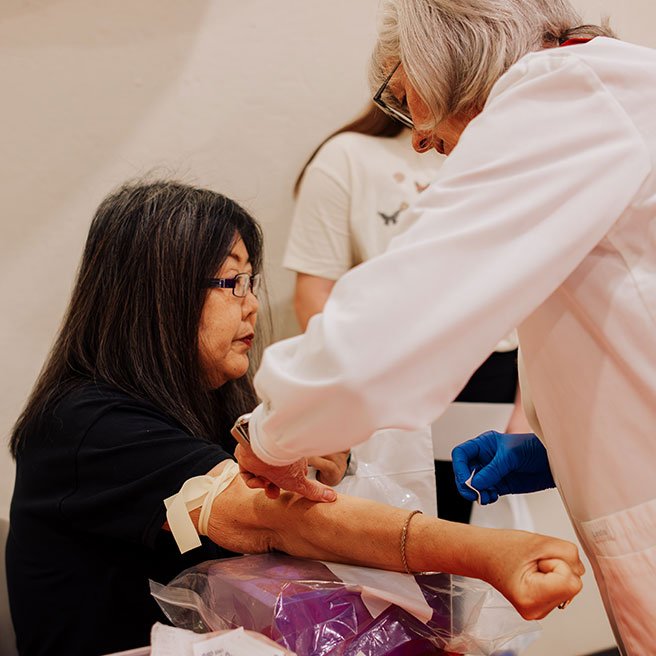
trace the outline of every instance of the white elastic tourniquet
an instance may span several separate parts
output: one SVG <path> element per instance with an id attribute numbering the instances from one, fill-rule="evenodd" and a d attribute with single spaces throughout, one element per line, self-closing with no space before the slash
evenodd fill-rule
<path id="1" fill-rule="evenodd" d="M 214 499 L 229 486 L 239 472 L 239 467 L 235 461 L 228 461 L 222 472 L 217 476 L 204 475 L 188 479 L 182 486 L 179 492 L 165 499 L 167 521 L 180 552 L 184 553 L 201 545 L 199 535 L 207 535 L 208 524 Z M 188 512 L 201 507 L 197 532 Z"/>

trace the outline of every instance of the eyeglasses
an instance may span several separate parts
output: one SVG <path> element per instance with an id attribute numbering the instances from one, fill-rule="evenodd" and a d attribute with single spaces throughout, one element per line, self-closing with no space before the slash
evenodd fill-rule
<path id="1" fill-rule="evenodd" d="M 260 287 L 261 278 L 259 274 L 252 275 L 247 273 L 241 273 L 231 278 L 212 278 L 207 281 L 207 287 L 212 288 L 232 289 L 233 295 L 240 298 L 246 297 L 250 290 L 256 297 Z"/>
<path id="2" fill-rule="evenodd" d="M 392 93 L 388 92 L 388 100 L 383 100 L 382 96 L 387 89 L 388 84 L 392 77 L 402 63 L 399 61 L 389 74 L 373 97 L 373 102 L 384 112 L 389 116 L 398 121 L 406 127 L 413 129 L 414 125 L 408 109 L 405 103 L 401 106 Z"/>

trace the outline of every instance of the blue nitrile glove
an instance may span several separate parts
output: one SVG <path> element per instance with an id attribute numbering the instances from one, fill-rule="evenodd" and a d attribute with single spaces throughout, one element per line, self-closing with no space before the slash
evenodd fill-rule
<path id="1" fill-rule="evenodd" d="M 466 500 L 477 501 L 477 495 L 465 484 L 474 470 L 477 470 L 470 484 L 481 493 L 481 504 L 494 503 L 500 495 L 532 492 L 555 487 L 548 460 L 546 450 L 538 438 L 533 434 L 502 434 L 495 431 L 488 431 L 454 448 L 452 452 L 453 467 L 458 491 Z"/>

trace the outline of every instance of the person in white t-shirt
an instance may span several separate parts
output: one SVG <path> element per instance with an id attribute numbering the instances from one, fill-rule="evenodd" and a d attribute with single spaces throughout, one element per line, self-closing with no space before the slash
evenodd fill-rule
<path id="1" fill-rule="evenodd" d="M 305 328 L 311 316 L 320 312 L 335 282 L 351 268 L 383 252 L 391 241 L 402 229 L 401 214 L 436 177 L 444 158 L 436 153 L 424 157 L 412 149 L 410 132 L 371 103 L 363 114 L 325 139 L 306 162 L 295 184 L 296 204 L 291 231 L 283 263 L 285 267 L 297 272 L 295 299 L 295 309 L 301 328 Z"/>
<path id="2" fill-rule="evenodd" d="M 412 149 L 410 131 L 371 103 L 361 115 L 326 138 L 316 149 L 302 169 L 295 185 L 296 205 L 283 265 L 296 273 L 294 305 L 300 327 L 305 330 L 311 317 L 321 312 L 336 281 L 355 266 L 384 252 L 392 239 L 404 230 L 403 213 L 436 177 L 445 159 L 439 153 L 419 154 Z M 372 460 L 378 455 L 381 461 L 375 471 L 382 471 L 416 494 L 423 510 L 435 511 L 435 484 L 437 488 L 437 511 L 440 518 L 467 523 L 470 519 L 473 504 L 457 493 L 449 452 L 455 443 L 444 431 L 454 429 L 454 421 L 433 425 L 433 441 L 428 429 L 421 435 L 398 430 L 381 431 L 372 439 L 354 448 L 355 461 Z M 517 398 L 517 339 L 513 333 L 500 342 L 455 399 L 458 404 L 467 403 L 466 414 L 489 410 L 488 404 L 499 405 L 491 410 L 506 416 L 503 425 L 482 424 L 480 430 L 495 428 L 509 432 L 524 432 L 529 429 L 519 402 L 511 409 Z M 510 515 L 526 519 L 529 513 L 520 499 L 511 499 Z M 515 528 L 531 529 L 533 525 L 521 520 Z M 462 432 L 456 419 L 455 438 Z M 496 509 L 477 512 L 498 513 Z M 496 524 L 491 517 L 486 523 Z M 398 458 L 405 450 L 405 459 Z"/>

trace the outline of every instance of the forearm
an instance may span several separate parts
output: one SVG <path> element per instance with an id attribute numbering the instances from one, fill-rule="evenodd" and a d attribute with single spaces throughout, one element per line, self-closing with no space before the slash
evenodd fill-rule
<path id="1" fill-rule="evenodd" d="M 280 550 L 298 557 L 327 560 L 403 572 L 401 550 L 401 534 L 410 511 L 359 498 L 341 495 L 332 504 L 314 503 L 293 493 L 284 493 L 277 499 L 271 499 L 259 490 L 250 490 L 239 476 L 214 502 L 209 524 L 208 535 L 214 542 L 230 550 L 246 553 Z M 482 534 L 491 531 L 444 521 L 418 514 L 409 521 L 406 537 L 406 556 L 409 568 L 414 571 L 446 571 L 477 577 L 483 576 L 478 550 L 486 541 Z M 198 520 L 196 511 L 191 513 L 194 524 Z"/>
<path id="2" fill-rule="evenodd" d="M 526 619 L 541 619 L 556 606 L 570 599 L 580 591 L 583 569 L 575 545 L 560 540 L 520 531 L 488 529 L 446 521 L 419 514 L 411 517 L 406 533 L 405 552 L 408 569 L 413 572 L 438 571 L 481 579 L 492 585 L 504 595 Z M 274 527 L 273 546 L 293 555 L 404 572 L 401 544 L 402 531 L 410 512 L 357 498 L 340 496 L 336 502 L 329 504 L 315 504 L 288 494 L 269 515 Z"/>
<path id="3" fill-rule="evenodd" d="M 363 499 L 341 495 L 332 504 L 315 504 L 293 494 L 284 494 L 280 500 L 271 502 L 267 520 L 274 534 L 273 547 L 295 556 L 333 561 L 397 571 L 402 571 L 401 538 L 404 525 L 408 519 L 409 511 Z M 422 515 L 414 515 L 408 524 L 405 549 L 407 564 L 411 571 L 443 571 L 481 578 L 487 578 L 480 546 L 489 544 L 487 530 L 445 521 Z"/>
<path id="4" fill-rule="evenodd" d="M 239 477 L 215 500 L 210 518 L 208 534 L 213 541 L 228 549 L 244 553 L 256 553 L 277 550 L 299 557 L 332 561 L 396 571 L 404 571 L 400 537 L 410 512 L 363 499 L 341 495 L 333 504 L 314 503 L 288 492 L 273 501 L 260 491 L 250 490 Z M 407 527 L 405 547 L 406 561 L 410 572 L 440 571 L 482 579 L 497 588 L 527 618 L 539 618 L 580 591 L 582 568 L 575 545 L 561 540 L 519 531 L 488 529 L 449 522 L 419 514 L 412 517 Z"/>

